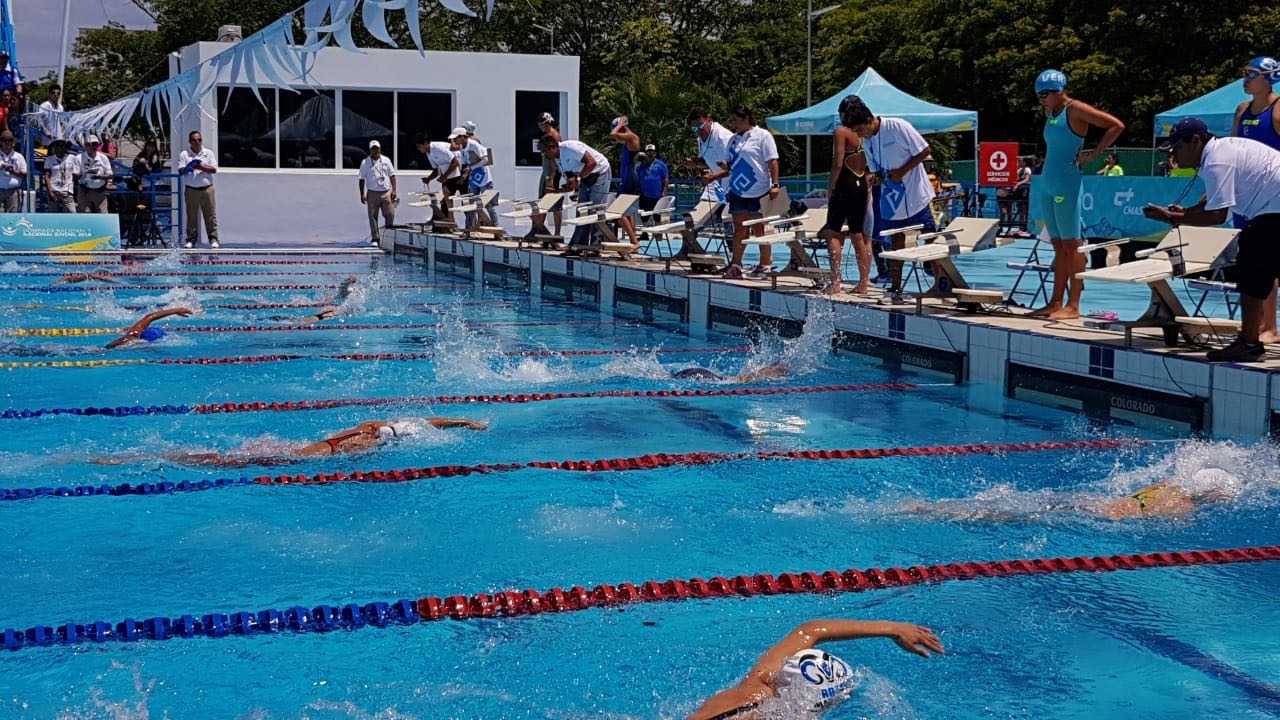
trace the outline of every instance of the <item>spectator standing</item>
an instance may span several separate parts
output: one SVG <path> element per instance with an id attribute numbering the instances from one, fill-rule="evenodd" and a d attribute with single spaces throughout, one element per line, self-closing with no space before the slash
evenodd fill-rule
<path id="1" fill-rule="evenodd" d="M 158 147 L 158 141 L 154 138 L 149 138 L 145 143 L 141 152 L 135 159 L 131 168 L 134 174 L 140 179 L 149 175 L 164 172 L 165 166 Z"/>
<path id="2" fill-rule="evenodd" d="M 69 145 L 68 141 L 58 138 L 50 145 L 50 155 L 46 158 L 44 166 L 45 183 L 51 212 L 75 213 L 77 209 L 74 195 L 77 178 L 81 175 L 79 157 L 68 153 Z"/>
<path id="3" fill-rule="evenodd" d="M 555 161 L 543 151 L 542 155 L 543 161 L 538 194 L 540 198 L 550 192 L 556 191 L 560 184 L 559 172 Z M 542 136 L 548 136 L 559 142 L 562 138 L 556 120 L 550 112 L 543 112 L 538 119 L 537 126 Z M 532 228 L 528 236 L 536 234 L 539 229 L 545 229 L 545 215 L 538 214 L 531 217 Z M 554 224 L 554 234 L 560 236 L 562 231 L 562 210 L 557 210 L 553 212 Z"/>
<path id="4" fill-rule="evenodd" d="M 216 212 L 216 199 L 213 176 L 218 170 L 217 159 L 212 151 L 203 146 L 202 136 L 199 131 L 191 131 L 188 136 L 189 148 L 182 151 L 178 157 L 179 173 L 183 179 L 186 220 L 186 238 L 185 247 L 192 248 L 198 244 L 199 232 L 199 223 L 202 217 L 210 248 L 219 248 Z"/>
<path id="5" fill-rule="evenodd" d="M 101 143 L 97 136 L 89 135 L 86 141 L 86 153 L 82 160 L 81 174 L 79 180 L 79 213 L 108 213 L 107 186 L 113 176 L 113 172 L 109 158 L 100 151 Z"/>
<path id="6" fill-rule="evenodd" d="M 16 137 L 21 135 L 23 120 L 22 101 L 21 97 L 15 94 L 10 96 L 6 124 L 9 131 L 14 133 Z"/>
<path id="7" fill-rule="evenodd" d="M 116 160 L 118 156 L 118 146 L 111 136 L 110 136 L 105 133 L 102 136 L 102 152 L 111 160 Z"/>
<path id="8" fill-rule="evenodd" d="M 1123 168 L 1118 161 L 1118 157 L 1115 152 L 1108 152 L 1104 165 L 1096 174 L 1111 177 L 1117 177 L 1125 175 Z"/>
<path id="9" fill-rule="evenodd" d="M 65 111 L 62 102 L 62 87 L 56 83 L 50 86 L 48 99 L 41 103 L 38 109 L 43 113 L 61 113 Z M 46 116 L 41 123 L 43 132 L 47 141 L 54 139 L 61 138 L 65 131 L 65 126 L 61 119 Z"/>
<path id="10" fill-rule="evenodd" d="M 0 212 L 13 213 L 22 212 L 22 203 L 23 183 L 28 171 L 26 161 L 21 152 L 15 151 L 16 137 L 11 133 L 3 130 L 0 134 Z"/>
<path id="11" fill-rule="evenodd" d="M 24 90 L 23 81 L 17 70 L 11 66 L 9 52 L 0 50 L 0 90 L 7 90 L 14 95 L 20 96 L 25 94 Z"/>
<path id="12" fill-rule="evenodd" d="M 395 206 L 397 199 L 397 185 L 395 168 L 390 159 L 382 154 L 379 140 L 372 140 L 369 144 L 369 154 L 361 163 L 358 173 L 358 181 L 361 203 L 366 205 L 371 234 L 371 243 L 375 245 L 380 244 L 380 232 L 378 224 L 379 212 L 383 216 L 384 224 L 389 227 L 394 224 Z"/>
<path id="13" fill-rule="evenodd" d="M 660 199 L 667 194 L 670 174 L 666 163 L 659 158 L 657 149 L 654 144 L 647 144 L 642 155 L 644 159 L 637 167 L 640 191 L 640 209 L 644 211 L 653 210 Z"/>

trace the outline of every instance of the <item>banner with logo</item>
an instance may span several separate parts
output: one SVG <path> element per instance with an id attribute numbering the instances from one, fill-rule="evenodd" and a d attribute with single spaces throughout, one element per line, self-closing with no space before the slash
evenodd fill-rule
<path id="1" fill-rule="evenodd" d="M 1169 230 L 1167 224 L 1147 219 L 1143 214 L 1143 209 L 1149 202 L 1160 205 L 1179 204 L 1185 206 L 1196 205 L 1204 193 L 1203 181 L 1197 177 L 1169 177 L 1123 176 L 1119 177 L 1085 176 L 1083 180 L 1083 191 L 1081 201 L 1081 214 L 1084 227 L 1083 236 L 1091 238 L 1118 238 L 1147 236 Z M 1036 176 L 1033 180 L 1033 193 L 1035 184 L 1040 179 Z M 1030 203 L 1034 215 L 1035 203 Z M 1031 216 L 1033 223 L 1039 219 Z"/>
<path id="2" fill-rule="evenodd" d="M 120 249 L 121 244 L 119 216 L 114 214 L 34 213 L 30 214 L 0 214 L 0 250 L 31 250 L 42 251 L 55 250 L 82 251 Z"/>

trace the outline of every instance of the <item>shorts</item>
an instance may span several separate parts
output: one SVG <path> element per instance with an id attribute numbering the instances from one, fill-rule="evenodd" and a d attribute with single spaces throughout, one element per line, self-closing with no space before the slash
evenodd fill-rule
<path id="1" fill-rule="evenodd" d="M 930 208 L 927 206 L 914 215 L 903 219 L 887 219 L 876 217 L 875 237 L 879 240 L 885 231 L 890 231 L 919 225 L 924 227 L 924 232 L 933 232 L 937 229 Z M 883 241 L 887 242 L 889 238 L 885 237 Z"/>
<path id="2" fill-rule="evenodd" d="M 660 198 L 654 197 L 649 197 L 641 195 L 639 202 L 639 207 L 641 211 L 650 211 L 655 208 Z"/>
<path id="3" fill-rule="evenodd" d="M 843 233 L 846 223 L 850 234 L 860 234 L 865 232 L 865 224 L 868 200 L 868 195 L 865 183 L 861 184 L 859 189 L 848 195 L 837 194 L 832 196 L 827 209 L 827 222 L 824 229 L 836 233 Z"/>
<path id="4" fill-rule="evenodd" d="M 1235 263 L 1237 289 L 1241 295 L 1261 300 L 1269 296 L 1275 283 L 1280 277 L 1280 214 L 1265 214 L 1250 219 L 1237 238 L 1238 251 Z"/>
<path id="5" fill-rule="evenodd" d="M 466 192 L 466 186 L 467 182 L 465 177 L 461 176 L 458 176 L 444 180 L 443 184 L 452 194 L 461 194 Z"/>
<path id="6" fill-rule="evenodd" d="M 750 198 L 746 198 L 730 193 L 728 196 L 728 202 L 729 212 L 731 216 L 759 214 L 761 210 L 761 198 L 765 196 Z"/>
<path id="7" fill-rule="evenodd" d="M 1051 240 L 1070 240 L 1083 238 L 1083 223 L 1081 209 L 1082 185 L 1075 192 L 1061 195 L 1052 195 L 1033 184 L 1030 207 L 1032 219 L 1045 227 Z"/>

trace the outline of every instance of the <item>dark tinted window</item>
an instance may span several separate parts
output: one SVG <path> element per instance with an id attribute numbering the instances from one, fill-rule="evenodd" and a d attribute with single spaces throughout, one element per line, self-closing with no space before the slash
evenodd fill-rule
<path id="1" fill-rule="evenodd" d="M 422 137 L 431 140 L 446 140 L 450 130 L 454 127 L 453 96 L 449 93 L 422 93 L 400 92 L 396 95 L 398 99 L 398 135 L 395 146 L 396 168 L 404 169 L 430 170 L 429 165 L 421 154 L 417 152 L 415 145 Z"/>
<path id="2" fill-rule="evenodd" d="M 343 90 L 342 131 L 343 135 L 342 154 L 342 167 L 356 169 L 367 154 L 369 142 L 373 140 L 379 141 L 383 154 L 390 158 L 396 158 L 393 133 L 394 95 L 391 91 L 381 92 Z"/>
<path id="3" fill-rule="evenodd" d="M 249 88 L 229 89 L 221 86 L 217 93 L 218 131 L 217 144 L 220 167 L 276 168 L 275 141 L 275 89 L 263 89 L 259 91 L 261 103 Z"/>
<path id="4" fill-rule="evenodd" d="M 320 91 L 302 90 L 297 93 L 289 92 L 280 92 L 279 103 L 280 121 L 278 130 L 280 143 L 280 168 L 289 168 L 330 169 L 335 168 L 335 101 L 333 91 Z"/>
<path id="5" fill-rule="evenodd" d="M 561 111 L 561 94 L 557 92 L 535 91 L 516 91 L 516 116 L 515 129 L 516 165 L 521 166 L 541 166 L 542 158 L 537 148 L 537 141 L 540 136 L 536 119 L 544 112 L 550 112 L 559 122 Z"/>

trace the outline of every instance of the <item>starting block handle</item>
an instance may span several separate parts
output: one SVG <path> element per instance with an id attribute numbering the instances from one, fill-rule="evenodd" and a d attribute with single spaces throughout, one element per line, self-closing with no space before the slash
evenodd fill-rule
<path id="1" fill-rule="evenodd" d="M 906 234 L 923 230 L 925 226 L 921 224 L 901 228 L 885 230 L 879 233 L 880 237 L 890 237 L 897 234 Z"/>
<path id="2" fill-rule="evenodd" d="M 1086 254 L 1096 249 L 1101 249 L 1110 247 L 1114 247 L 1126 244 L 1130 242 L 1129 238 L 1107 241 L 1096 243 L 1090 243 L 1082 244 L 1076 251 L 1081 254 Z"/>

